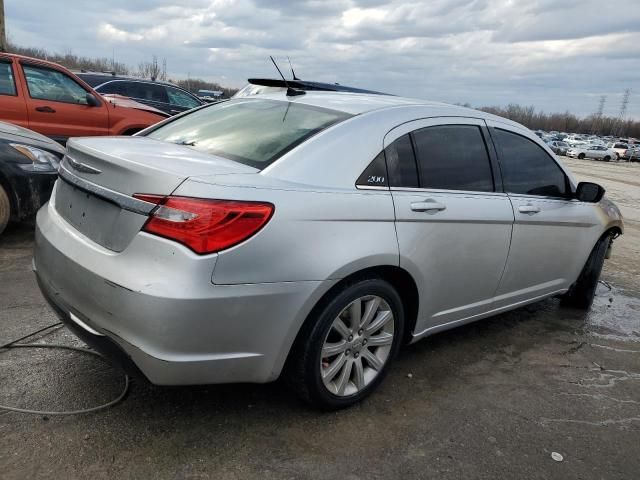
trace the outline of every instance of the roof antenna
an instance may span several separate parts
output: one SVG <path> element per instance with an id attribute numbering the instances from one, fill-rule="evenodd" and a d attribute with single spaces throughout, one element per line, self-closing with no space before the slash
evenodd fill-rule
<path id="1" fill-rule="evenodd" d="M 282 78 L 287 88 L 286 96 L 294 96 L 303 95 L 307 92 L 300 90 L 293 89 L 289 84 L 274 60 L 273 56 L 269 56 L 272 62 Z"/>
<path id="2" fill-rule="evenodd" d="M 295 73 L 291 63 L 290 58 L 288 55 L 287 58 L 291 71 L 293 78 L 293 80 L 302 80 L 298 78 Z"/>

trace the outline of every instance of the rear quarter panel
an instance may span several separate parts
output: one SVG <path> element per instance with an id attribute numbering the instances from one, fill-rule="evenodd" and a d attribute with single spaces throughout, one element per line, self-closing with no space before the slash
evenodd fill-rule
<path id="1" fill-rule="evenodd" d="M 274 215 L 267 225 L 252 238 L 219 254 L 212 281 L 216 284 L 230 284 L 303 281 L 338 279 L 368 267 L 380 265 L 398 265 L 398 248 L 395 230 L 393 202 L 389 191 L 341 190 L 290 188 L 263 188 L 251 186 L 224 185 L 224 176 L 220 176 L 217 185 L 188 180 L 175 191 L 174 195 L 237 200 L 266 201 L 275 205 Z M 252 175 L 257 180 L 261 175 Z"/>

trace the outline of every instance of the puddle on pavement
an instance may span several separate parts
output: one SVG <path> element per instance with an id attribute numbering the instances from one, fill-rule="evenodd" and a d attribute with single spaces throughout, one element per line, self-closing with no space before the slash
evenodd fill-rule
<path id="1" fill-rule="evenodd" d="M 640 298 L 625 295 L 622 290 L 612 286 L 610 291 L 607 285 L 599 284 L 593 305 L 586 318 L 586 329 L 589 334 L 599 337 L 616 340 L 640 342 Z"/>

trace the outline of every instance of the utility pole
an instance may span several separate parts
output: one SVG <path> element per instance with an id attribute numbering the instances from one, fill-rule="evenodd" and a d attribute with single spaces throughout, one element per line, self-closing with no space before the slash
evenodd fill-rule
<path id="1" fill-rule="evenodd" d="M 631 89 L 627 88 L 624 93 L 621 105 L 619 116 L 617 120 L 616 125 L 614 132 L 614 136 L 621 136 L 625 133 L 624 120 L 626 114 L 630 96 L 631 92 Z"/>
<path id="2" fill-rule="evenodd" d="M 592 129 L 591 133 L 596 134 L 600 125 L 603 114 L 606 101 L 606 96 L 602 95 L 600 98 L 598 108 L 593 121 Z"/>
<path id="3" fill-rule="evenodd" d="M 5 26 L 4 0 L 0 0 L 0 52 L 4 52 L 7 51 L 6 33 Z"/>

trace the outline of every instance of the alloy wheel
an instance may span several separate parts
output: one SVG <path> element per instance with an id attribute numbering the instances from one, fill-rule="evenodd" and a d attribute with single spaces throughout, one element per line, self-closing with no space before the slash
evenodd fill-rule
<path id="1" fill-rule="evenodd" d="M 349 396 L 358 393 L 374 380 L 383 369 L 389 357 L 394 339 L 395 321 L 393 313 L 388 303 L 382 297 L 370 295 L 358 298 L 345 307 L 333 321 L 323 344 L 320 362 L 320 374 L 323 382 L 328 391 L 337 396 Z"/>

